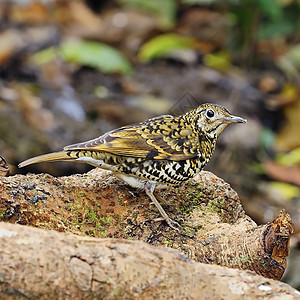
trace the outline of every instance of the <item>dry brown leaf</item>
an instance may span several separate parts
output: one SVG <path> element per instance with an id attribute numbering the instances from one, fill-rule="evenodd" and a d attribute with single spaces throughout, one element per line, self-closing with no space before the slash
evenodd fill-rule
<path id="1" fill-rule="evenodd" d="M 266 75 L 260 79 L 259 84 L 259 89 L 265 92 L 270 92 L 276 90 L 278 87 L 278 83 L 276 79 L 270 75 Z"/>
<path id="2" fill-rule="evenodd" d="M 228 25 L 228 21 L 224 13 L 202 8 L 197 8 L 193 7 L 193 8 L 184 13 L 180 20 L 178 25 L 178 29 L 179 33 L 197 38 L 201 42 L 204 49 L 214 49 L 223 48 L 224 46 L 226 34 L 226 26 Z"/>
<path id="3" fill-rule="evenodd" d="M 263 164 L 263 166 L 268 176 L 273 179 L 284 182 L 295 184 L 300 186 L 300 166 L 296 165 L 292 166 L 283 166 L 273 161 L 268 161 Z"/>
<path id="4" fill-rule="evenodd" d="M 75 22 L 77 26 L 83 27 L 87 30 L 89 30 L 94 33 L 99 30 L 100 26 L 101 26 L 102 22 L 99 16 L 94 13 L 82 2 L 74 1 L 70 1 L 69 6 L 70 11 L 69 12 L 73 18 L 73 22 Z"/>
<path id="5" fill-rule="evenodd" d="M 12 21 L 20 23 L 35 24 L 41 24 L 45 23 L 50 20 L 49 19 L 49 9 L 40 1 L 32 1 L 27 5 L 16 5 L 12 6 L 12 8 L 10 16 Z"/>
<path id="6" fill-rule="evenodd" d="M 8 60 L 14 53 L 24 47 L 24 41 L 16 30 L 10 29 L 0 34 L 0 64 L 2 64 Z"/>
<path id="7" fill-rule="evenodd" d="M 267 104 L 269 108 L 274 109 L 288 105 L 289 105 L 298 101 L 300 96 L 300 94 L 299 87 L 296 85 L 288 83 L 286 83 L 283 87 L 281 93 L 273 96 L 269 99 L 267 100 Z"/>
<path id="8" fill-rule="evenodd" d="M 18 95 L 19 103 L 21 112 L 28 123 L 33 127 L 43 131 L 48 131 L 52 130 L 55 126 L 54 117 L 50 110 L 44 109 L 42 105 L 41 99 L 33 95 L 30 91 L 25 85 L 18 83 L 14 83 L 13 87 L 16 91 Z"/>
<path id="9" fill-rule="evenodd" d="M 8 29 L 0 33 L 0 65 L 6 62 L 15 55 L 25 58 L 24 54 L 30 52 L 35 51 L 42 48 L 46 45 L 53 44 L 57 37 L 57 32 L 55 28 L 51 26 L 29 26 L 25 28 L 15 29 Z"/>

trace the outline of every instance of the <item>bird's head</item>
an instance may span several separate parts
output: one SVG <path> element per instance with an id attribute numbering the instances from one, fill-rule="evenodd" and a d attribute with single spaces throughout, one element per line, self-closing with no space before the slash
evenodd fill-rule
<path id="1" fill-rule="evenodd" d="M 246 119 L 236 116 L 232 115 L 225 107 L 215 104 L 203 104 L 199 106 L 199 107 L 189 113 L 193 113 L 196 121 L 195 127 L 200 130 L 212 138 L 217 138 L 228 125 L 232 123 L 246 123 L 247 121 Z"/>

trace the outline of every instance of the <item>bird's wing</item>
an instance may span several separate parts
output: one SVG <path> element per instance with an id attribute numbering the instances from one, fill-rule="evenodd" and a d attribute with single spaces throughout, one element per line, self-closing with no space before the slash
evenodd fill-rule
<path id="1" fill-rule="evenodd" d="M 185 129 L 185 127 L 179 119 L 168 115 L 152 118 L 139 124 L 125 126 L 115 130 L 113 130 L 95 139 L 85 142 L 68 146 L 63 149 L 66 151 L 83 149 L 81 150 L 101 151 L 117 155 L 137 157 L 147 159 L 166 159 L 178 161 L 196 157 L 198 151 L 197 146 L 198 136 L 190 129 Z"/>

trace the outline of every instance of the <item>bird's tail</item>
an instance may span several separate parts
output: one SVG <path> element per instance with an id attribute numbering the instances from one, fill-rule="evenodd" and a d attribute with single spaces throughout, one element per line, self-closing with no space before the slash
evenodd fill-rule
<path id="1" fill-rule="evenodd" d="M 31 158 L 22 162 L 17 166 L 20 168 L 25 167 L 25 166 L 33 164 L 42 162 L 61 161 L 73 160 L 75 158 L 70 157 L 68 154 L 68 152 L 62 151 L 60 152 L 58 152 L 47 154 L 42 155 Z"/>

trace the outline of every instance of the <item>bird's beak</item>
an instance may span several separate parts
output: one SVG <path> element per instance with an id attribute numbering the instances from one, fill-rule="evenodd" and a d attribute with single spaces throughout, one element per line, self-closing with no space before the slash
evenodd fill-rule
<path id="1" fill-rule="evenodd" d="M 247 123 L 247 120 L 241 117 L 230 115 L 228 116 L 227 116 L 223 118 L 222 117 L 222 121 L 226 122 L 227 123 Z"/>

